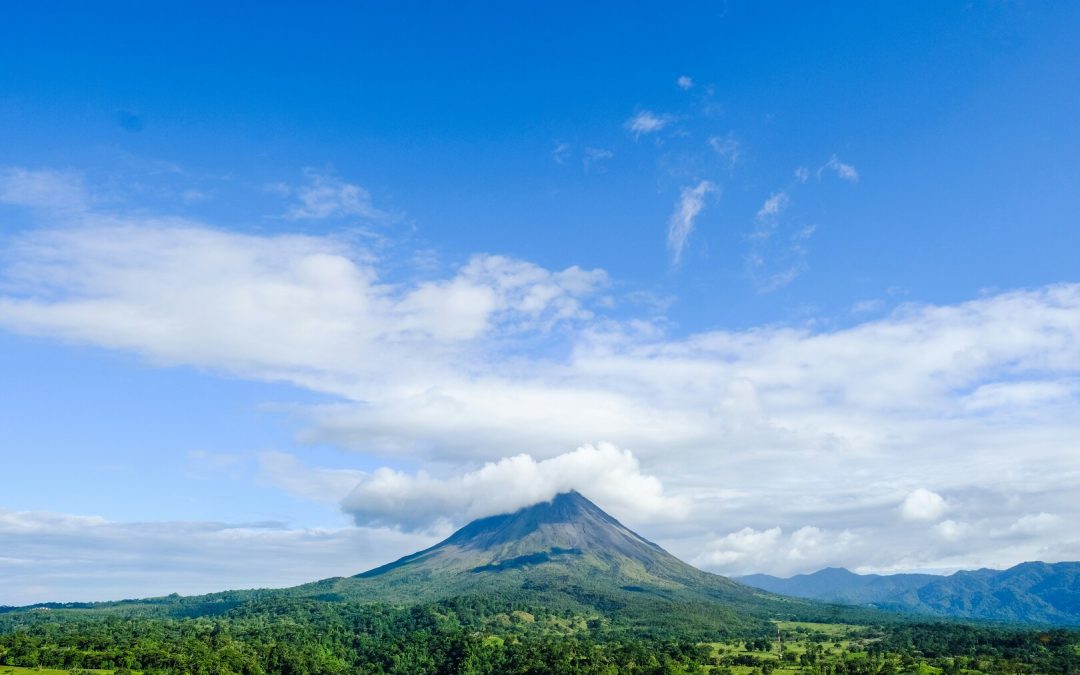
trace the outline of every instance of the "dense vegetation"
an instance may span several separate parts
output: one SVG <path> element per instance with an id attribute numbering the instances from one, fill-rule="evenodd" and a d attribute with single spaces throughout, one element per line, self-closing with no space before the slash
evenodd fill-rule
<path id="1" fill-rule="evenodd" d="M 694 665 L 707 659 L 707 647 L 674 637 L 664 640 L 633 639 L 623 627 L 613 626 L 603 618 L 531 612 L 475 596 L 410 607 L 294 599 L 256 600 L 215 617 L 183 618 L 131 617 L 119 612 L 88 613 L 84 610 L 33 611 L 10 614 L 0 619 L 0 665 L 76 668 L 128 669 L 146 672 L 225 673 L 372 673 L 693 672 Z"/>
<path id="2" fill-rule="evenodd" d="M 643 637 L 633 625 L 598 614 L 585 615 L 527 606 L 485 596 L 462 597 L 409 607 L 271 596 L 250 599 L 214 616 L 156 616 L 115 607 L 18 611 L 0 615 L 0 666 L 44 667 L 151 673 L 715 673 L 892 673 L 909 672 L 1080 673 L 1080 634 L 1063 631 L 1044 632 L 957 624 L 894 624 L 867 626 L 781 622 L 785 651 L 779 652 L 774 623 L 708 642 L 683 633 L 665 612 L 652 616 L 653 632 Z"/>

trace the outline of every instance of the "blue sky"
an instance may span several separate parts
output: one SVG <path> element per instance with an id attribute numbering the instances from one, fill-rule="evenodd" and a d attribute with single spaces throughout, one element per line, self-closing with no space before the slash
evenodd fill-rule
<path id="1" fill-rule="evenodd" d="M 800 572 L 835 563 L 866 570 L 934 570 L 1080 557 L 1075 488 L 1080 389 L 1080 226 L 1080 49 L 1073 40 L 1080 7 L 1003 2 L 918 4 L 710 2 L 628 9 L 625 5 L 459 6 L 116 5 L 6 8 L 0 27 L 0 444 L 0 604 L 289 584 L 361 570 L 430 543 L 465 521 L 576 487 L 643 533 L 695 564 L 721 573 Z"/>

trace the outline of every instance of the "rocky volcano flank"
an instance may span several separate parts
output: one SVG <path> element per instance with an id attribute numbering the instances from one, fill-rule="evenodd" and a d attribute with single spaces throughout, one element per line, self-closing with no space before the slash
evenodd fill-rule
<path id="1" fill-rule="evenodd" d="M 549 565 L 569 567 L 583 566 L 599 571 L 655 575 L 659 578 L 676 578 L 702 574 L 625 527 L 578 492 L 574 491 L 557 495 L 554 499 L 511 513 L 473 521 L 437 545 L 359 575 L 363 578 L 377 578 L 395 573 L 404 574 L 426 571 L 482 573 Z"/>

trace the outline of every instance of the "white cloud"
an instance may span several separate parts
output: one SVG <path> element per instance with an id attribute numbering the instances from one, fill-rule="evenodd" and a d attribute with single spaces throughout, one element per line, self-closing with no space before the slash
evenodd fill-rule
<path id="1" fill-rule="evenodd" d="M 624 126 L 634 135 L 635 139 L 639 138 L 643 135 L 649 135 L 660 131 L 670 124 L 673 120 L 672 116 L 664 114 L 659 115 L 647 110 L 642 110 L 636 114 L 626 122 Z"/>
<path id="2" fill-rule="evenodd" d="M 791 202 L 788 190 L 781 190 L 771 194 L 763 203 L 756 214 L 754 228 L 747 237 L 751 244 L 750 250 L 744 257 L 745 271 L 759 293 L 770 293 L 788 285 L 809 268 L 807 261 L 808 251 L 807 243 L 817 230 L 817 225 L 803 225 L 781 237 L 783 217 Z"/>
<path id="3" fill-rule="evenodd" d="M 432 340 L 450 349 L 455 343 L 489 334 L 550 327 L 591 316 L 583 302 L 607 282 L 604 272 L 573 267 L 557 272 L 501 256 L 475 256 L 452 277 L 403 289 L 382 283 L 363 253 L 336 239 L 291 235 L 260 237 L 207 229 L 181 221 L 148 221 L 138 224 L 108 219 L 99 226 L 34 232 L 15 243 L 17 262 L 6 270 L 5 284 L 29 289 L 26 295 L 0 296 L 0 322 L 18 330 L 137 351 L 159 362 L 196 363 L 274 379 L 295 377 L 313 387 L 305 372 L 332 378 L 345 371 L 353 377 L 377 368 L 377 361 L 402 350 L 426 351 L 417 341 Z"/>
<path id="4" fill-rule="evenodd" d="M 314 468 L 307 467 L 293 455 L 277 451 L 267 451 L 259 456 L 260 480 L 283 489 L 293 495 L 313 501 L 334 505 L 340 504 L 343 498 L 367 475 L 359 470 Z"/>
<path id="5" fill-rule="evenodd" d="M 854 183 L 859 181 L 859 174 L 855 167 L 839 160 L 834 154 L 828 162 L 823 165 L 818 169 L 817 174 L 818 180 L 827 169 L 832 171 L 840 178 L 846 181 Z"/>
<path id="6" fill-rule="evenodd" d="M 884 308 L 884 302 L 880 299 L 874 298 L 857 301 L 852 306 L 851 312 L 855 314 L 869 314 L 878 312 Z"/>
<path id="7" fill-rule="evenodd" d="M 718 562 L 734 544 L 711 548 L 711 532 L 819 529 L 824 541 L 848 531 L 865 544 L 843 548 L 786 542 L 782 559 L 757 558 L 763 571 L 812 569 L 818 563 L 904 568 L 1010 564 L 1026 559 L 1080 557 L 1080 535 L 1066 527 L 1042 529 L 1025 520 L 1030 536 L 992 537 L 1032 514 L 1055 514 L 1066 524 L 1080 517 L 1075 497 L 1080 443 L 1080 283 L 996 293 L 947 305 L 906 304 L 883 316 L 844 327 L 775 325 L 670 336 L 664 317 L 606 316 L 599 295 L 611 283 L 601 270 L 549 270 L 524 260 L 478 255 L 443 275 L 383 280 L 378 257 L 335 237 L 238 234 L 179 219 L 79 212 L 5 241 L 0 272 L 0 326 L 10 330 L 137 353 L 154 363 L 183 364 L 263 381 L 283 381 L 333 398 L 333 403 L 292 408 L 309 425 L 302 438 L 381 456 L 400 455 L 444 485 L 486 463 L 523 453 L 536 465 L 599 438 L 633 450 L 640 474 L 662 481 L 665 496 L 690 499 L 689 516 L 677 525 L 626 520 L 687 559 L 715 549 L 711 570 L 735 572 Z M 948 518 L 975 527 L 967 537 L 926 536 L 932 522 L 897 518 L 897 507 L 922 485 L 948 496 Z M 326 493 L 342 490 L 355 474 L 322 474 Z M 417 472 L 402 475 L 407 486 L 418 485 Z"/>
<path id="8" fill-rule="evenodd" d="M 76 211 L 87 207 L 90 200 L 80 174 L 68 171 L 37 170 L 13 167 L 0 169 L 0 203 L 54 211 Z"/>
<path id="9" fill-rule="evenodd" d="M 1062 518 L 1055 514 L 1043 512 L 1036 514 L 1030 514 L 1020 517 L 1006 528 L 992 531 L 992 536 L 1006 538 L 1012 537 L 1029 538 L 1059 530 L 1064 523 Z"/>
<path id="10" fill-rule="evenodd" d="M 603 163 L 614 157 L 614 153 L 607 149 L 591 147 L 586 147 L 583 152 L 583 159 L 582 159 L 584 171 L 588 174 L 594 166 L 602 166 Z"/>
<path id="11" fill-rule="evenodd" d="M 804 261 L 799 260 L 777 268 L 773 272 L 765 271 L 766 265 L 765 259 L 759 254 L 751 254 L 745 257 L 745 265 L 757 291 L 763 294 L 771 293 L 790 284 L 808 268 Z"/>
<path id="12" fill-rule="evenodd" d="M 779 191 L 770 195 L 764 202 L 762 206 L 758 211 L 756 216 L 759 221 L 763 221 L 776 218 L 786 209 L 790 201 L 790 198 L 786 191 Z"/>
<path id="13" fill-rule="evenodd" d="M 691 89 L 694 85 L 693 79 L 689 76 L 684 75 L 677 77 L 676 83 L 679 88 L 685 90 Z"/>
<path id="14" fill-rule="evenodd" d="M 948 506 L 943 497 L 932 491 L 922 488 L 918 488 L 907 495 L 900 507 L 901 516 L 906 520 L 913 521 L 936 521 L 947 511 Z"/>
<path id="15" fill-rule="evenodd" d="M 297 202 L 287 210 L 285 217 L 294 220 L 318 220 L 330 218 L 355 216 L 374 221 L 385 221 L 390 215 L 375 207 L 369 192 L 361 186 L 343 181 L 333 176 L 321 174 L 310 168 L 304 171 L 308 183 L 296 187 L 282 186 L 282 191 L 294 196 Z"/>
<path id="16" fill-rule="evenodd" d="M 0 510 L 0 604 L 20 605 L 48 601 L 91 601 L 166 595 L 170 593 L 193 594 L 239 588 L 291 586 L 323 578 L 356 574 L 434 543 L 437 537 L 378 528 L 288 529 L 276 523 L 157 522 L 153 523 L 113 522 L 100 517 L 37 512 Z"/>
<path id="17" fill-rule="evenodd" d="M 1078 391 L 1078 384 L 1073 381 L 1021 381 L 996 382 L 980 386 L 963 399 L 963 405 L 970 411 L 1001 415 L 1012 414 L 1016 411 L 1022 411 L 1048 407 L 1063 404 L 1068 405 Z"/>
<path id="18" fill-rule="evenodd" d="M 972 533 L 972 526 L 967 523 L 955 521 L 951 519 L 947 519 L 936 524 L 933 529 L 939 536 L 951 541 L 956 541 L 964 538 L 968 536 Z"/>
<path id="19" fill-rule="evenodd" d="M 741 145 L 734 135 L 729 133 L 725 136 L 713 136 L 708 139 L 708 144 L 713 151 L 722 158 L 726 160 L 729 169 L 735 166 L 741 157 Z"/>
<path id="20" fill-rule="evenodd" d="M 688 239 L 695 226 L 695 221 L 705 206 L 707 197 L 718 192 L 717 186 L 710 181 L 702 180 L 696 186 L 685 187 L 681 190 L 679 199 L 676 204 L 675 210 L 669 220 L 667 244 L 672 257 L 673 264 L 679 264 Z"/>
<path id="21" fill-rule="evenodd" d="M 551 153 L 552 160 L 558 164 L 564 164 L 570 153 L 571 149 L 571 145 L 564 142 L 558 142 Z"/>
<path id="22" fill-rule="evenodd" d="M 549 500 L 557 494 L 576 489 L 614 513 L 638 522 L 682 518 L 688 514 L 686 499 L 666 496 L 659 480 L 641 472 L 637 459 L 628 451 L 608 443 L 580 446 L 577 450 L 538 461 L 526 453 L 486 463 L 479 469 L 446 478 L 437 478 L 423 471 L 411 474 L 384 467 L 362 478 L 343 502 L 343 508 L 355 518 L 358 524 L 403 526 L 410 529 L 423 530 L 447 521 L 460 525 L 473 519 L 513 511 L 528 505 Z"/>
<path id="23" fill-rule="evenodd" d="M 721 569 L 731 576 L 754 573 L 768 568 L 779 574 L 789 574 L 808 569 L 818 569 L 831 563 L 840 554 L 860 547 L 862 543 L 857 535 L 849 531 L 831 532 L 812 526 L 801 526 L 786 537 L 781 527 L 773 527 L 759 531 L 749 527 L 706 542 L 703 551 L 693 559 L 693 563 L 706 568 Z"/>
<path id="24" fill-rule="evenodd" d="M 781 528 L 775 527 L 759 532 L 748 526 L 738 531 L 731 533 L 715 541 L 709 550 L 694 559 L 694 563 L 705 567 L 716 566 L 730 567 L 734 563 L 740 563 L 748 558 L 755 559 L 765 554 L 771 555 L 781 538 L 782 534 Z"/>

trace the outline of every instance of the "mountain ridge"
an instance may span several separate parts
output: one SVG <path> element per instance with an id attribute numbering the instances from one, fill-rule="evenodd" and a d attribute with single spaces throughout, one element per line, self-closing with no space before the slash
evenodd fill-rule
<path id="1" fill-rule="evenodd" d="M 736 577 L 739 582 L 771 592 L 821 601 L 868 606 L 893 611 L 911 612 L 940 617 L 1080 626 L 1080 562 L 1050 562 L 1030 561 L 1002 570 L 986 568 L 959 571 L 947 576 L 926 574 L 861 575 L 842 568 L 826 568 L 813 573 L 784 578 L 761 574 Z"/>

